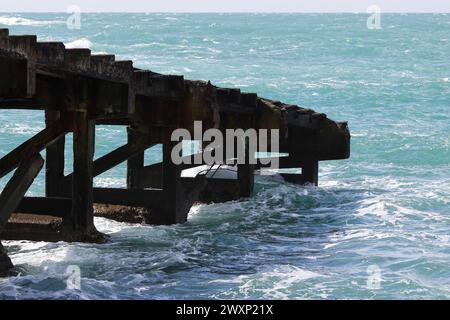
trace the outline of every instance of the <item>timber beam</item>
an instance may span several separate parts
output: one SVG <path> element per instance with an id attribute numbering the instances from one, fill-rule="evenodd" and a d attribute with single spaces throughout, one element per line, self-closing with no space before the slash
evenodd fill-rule
<path id="1" fill-rule="evenodd" d="M 10 180 L 5 187 L 0 196 L 0 231 L 2 230 L 8 221 L 11 215 L 16 209 L 41 169 L 44 163 L 44 161 L 40 155 L 36 154 L 28 158 L 24 161 L 22 161 L 20 165 Z"/>
<path id="2" fill-rule="evenodd" d="M 37 153 L 49 146 L 62 136 L 66 134 L 67 130 L 66 126 L 62 122 L 57 122 L 47 127 L 43 130 L 0 159 L 0 179 L 6 175 L 17 167 L 23 159 L 28 157 L 33 154 Z"/>

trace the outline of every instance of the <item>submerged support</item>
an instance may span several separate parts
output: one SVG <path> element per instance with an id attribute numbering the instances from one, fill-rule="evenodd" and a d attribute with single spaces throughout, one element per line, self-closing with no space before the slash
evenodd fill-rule
<path id="1" fill-rule="evenodd" d="M 302 167 L 302 177 L 304 181 L 313 185 L 318 186 L 318 182 L 319 162 L 317 161 L 312 160 L 304 163 Z"/>
<path id="2" fill-rule="evenodd" d="M 195 181 L 187 182 L 183 183 L 183 179 L 181 178 L 182 166 L 174 164 L 171 158 L 172 147 L 178 142 L 171 142 L 169 131 L 164 135 L 163 148 L 162 179 L 162 200 L 161 204 L 151 208 L 152 212 L 149 223 L 153 224 L 162 225 L 178 224 L 186 222 L 188 213 L 194 201 L 192 200 L 194 188 L 200 190 L 202 187 Z"/>
<path id="3" fill-rule="evenodd" d="M 29 158 L 21 163 L 11 179 L 7 184 L 0 196 L 0 232 L 2 232 L 12 214 L 21 201 L 34 180 L 42 168 L 44 161 L 41 156 L 38 154 Z M 6 251 L 0 243 L 0 275 L 13 267 L 11 261 L 7 255 Z"/>
<path id="4" fill-rule="evenodd" d="M 250 151 L 248 141 L 245 144 L 245 164 L 238 164 L 238 173 L 239 197 L 242 198 L 247 198 L 251 196 L 253 192 L 254 186 L 254 177 L 255 165 L 250 163 L 251 161 L 249 151 Z"/>
<path id="5" fill-rule="evenodd" d="M 244 164 L 246 165 L 238 165 L 238 181 L 240 193 L 240 197 L 243 198 L 247 198 L 251 196 L 253 192 L 254 186 L 254 165 L 248 164 Z"/>
<path id="6" fill-rule="evenodd" d="M 162 224 L 177 224 L 186 222 L 187 218 L 187 213 L 183 205 L 185 201 L 185 196 L 181 182 L 181 175 L 182 169 L 181 165 L 175 165 L 171 158 L 172 147 L 176 144 L 170 140 L 170 135 L 166 135 L 163 145 L 163 178 L 162 176 L 163 190 L 165 203 L 164 208 L 160 213 L 156 212 L 157 217 L 154 218 Z"/>
<path id="7" fill-rule="evenodd" d="M 64 218 L 64 225 L 70 232 L 74 232 L 77 237 L 85 237 L 96 232 L 93 217 L 93 162 L 94 150 L 95 128 L 95 122 L 87 117 L 87 112 L 74 112 L 73 117 L 73 168 L 72 191 L 72 209 L 70 215 Z"/>
<path id="8" fill-rule="evenodd" d="M 294 183 L 300 185 L 311 184 L 318 187 L 318 180 L 319 162 L 316 160 L 310 160 L 298 162 L 287 159 L 287 161 L 281 161 L 285 163 L 281 167 L 283 168 L 298 168 L 298 167 L 302 168 L 302 174 L 282 174 L 282 177 L 288 182 Z"/>
<path id="9" fill-rule="evenodd" d="M 0 242 L 0 276 L 5 275 L 5 273 L 9 270 L 13 268 L 13 265 L 10 259 L 7 254 L 7 252 L 6 250 Z"/>

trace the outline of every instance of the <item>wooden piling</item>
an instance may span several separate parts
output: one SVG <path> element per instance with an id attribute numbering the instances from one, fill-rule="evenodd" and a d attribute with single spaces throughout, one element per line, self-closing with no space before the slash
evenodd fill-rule
<path id="1" fill-rule="evenodd" d="M 15 209 L 16 209 L 34 180 L 42 168 L 44 161 L 40 155 L 36 154 L 21 162 L 18 168 L 0 195 L 0 233 L 2 232 Z M 8 254 L 0 242 L 0 275 L 4 274 L 5 272 L 13 267 L 11 261 L 7 255 Z"/>
<path id="2" fill-rule="evenodd" d="M 11 215 L 22 200 L 24 196 L 41 169 L 44 163 L 44 161 L 40 155 L 36 154 L 21 162 L 18 168 L 3 190 L 0 196 L 0 231 L 2 230 L 8 221 Z"/>
<path id="3" fill-rule="evenodd" d="M 46 151 L 46 165 L 45 188 L 45 192 L 47 197 L 55 197 L 61 195 L 63 188 L 63 184 L 65 160 L 65 137 L 66 136 L 62 135 L 55 140 L 53 144 L 47 146 Z M 62 120 L 60 111 L 46 110 L 45 113 L 46 124 L 47 128 Z"/>
<path id="4" fill-rule="evenodd" d="M 184 205 L 186 200 L 183 191 L 183 187 L 181 183 L 181 173 L 182 169 L 181 165 L 175 165 L 171 158 L 172 147 L 177 143 L 170 141 L 170 133 L 168 131 L 164 138 L 163 147 L 163 175 L 162 179 L 163 185 L 163 190 L 165 202 L 164 208 L 159 212 L 155 212 L 155 221 L 158 221 L 162 224 L 177 224 L 186 222 L 187 218 L 187 213 Z"/>
<path id="5" fill-rule="evenodd" d="M 72 125 L 73 135 L 73 168 L 72 191 L 72 209 L 70 215 L 65 217 L 63 222 L 65 227 L 69 232 L 73 232 L 78 236 L 86 236 L 96 232 L 93 219 L 93 164 L 94 150 L 95 128 L 95 122 L 88 117 L 86 112 L 81 111 L 79 112 L 74 112 Z"/>
<path id="6" fill-rule="evenodd" d="M 127 189 L 138 189 L 142 188 L 141 177 L 141 173 L 144 167 L 144 150 L 130 157 L 127 162 Z M 137 131 L 131 127 L 127 127 L 127 134 L 128 144 L 137 144 L 139 140 L 139 135 Z"/>
<path id="7" fill-rule="evenodd" d="M 9 257 L 8 257 L 6 249 L 3 246 L 0 241 L 0 276 L 4 276 L 9 270 L 13 268 L 13 265 Z"/>
<path id="8" fill-rule="evenodd" d="M 310 184 L 318 187 L 318 179 L 319 163 L 317 160 L 313 160 L 295 161 L 295 159 L 287 158 L 286 159 L 282 159 L 281 164 L 282 162 L 282 168 L 302 168 L 302 174 L 282 174 L 282 177 L 288 182 L 300 185 Z"/>

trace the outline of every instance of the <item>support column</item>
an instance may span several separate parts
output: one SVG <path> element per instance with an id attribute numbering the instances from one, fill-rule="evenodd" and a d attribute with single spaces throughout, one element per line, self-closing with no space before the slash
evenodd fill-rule
<path id="1" fill-rule="evenodd" d="M 164 203 L 161 209 L 157 209 L 152 214 L 152 221 L 154 218 L 156 224 L 168 224 L 166 225 L 184 223 L 187 221 L 187 217 L 190 207 L 190 202 L 189 204 L 181 182 L 181 177 L 182 165 L 176 165 L 172 162 L 171 155 L 172 148 L 177 143 L 170 141 L 170 134 L 166 133 L 163 140 L 163 176 L 162 180 L 163 184 L 163 191 Z"/>
<path id="2" fill-rule="evenodd" d="M 70 216 L 64 219 L 65 226 L 71 231 L 73 231 L 78 235 L 84 236 L 96 231 L 94 226 L 93 215 L 93 162 L 94 150 L 95 128 L 95 122 L 89 119 L 86 112 L 74 112 L 73 117 L 73 169 L 72 192 L 72 210 Z"/>
<path id="3" fill-rule="evenodd" d="M 4 188 L 0 195 L 0 233 L 4 228 L 10 218 L 12 213 L 16 210 L 31 185 L 43 166 L 44 162 L 40 154 L 36 154 L 26 159 L 24 159 Z"/>
<path id="4" fill-rule="evenodd" d="M 302 183 L 309 183 L 318 186 L 318 180 L 319 162 L 317 161 L 312 160 L 310 161 L 305 162 L 302 166 L 302 177 L 304 182 Z"/>
<path id="5" fill-rule="evenodd" d="M 254 175 L 255 165 L 251 164 L 250 165 L 249 145 L 246 141 L 245 148 L 245 164 L 238 165 L 238 182 L 239 186 L 240 198 L 247 198 L 251 196 L 254 188 Z"/>
<path id="6" fill-rule="evenodd" d="M 64 152 L 65 148 L 65 136 L 61 136 L 52 144 L 46 148 L 46 170 L 45 183 L 46 197 L 54 197 L 61 196 L 63 188 L 64 168 L 65 156 Z M 57 122 L 61 120 L 61 115 L 59 111 L 46 110 L 45 114 L 46 126 L 48 127 Z"/>
<path id="7" fill-rule="evenodd" d="M 24 160 L 20 165 L 10 180 L 6 185 L 0 195 L 0 233 L 3 231 L 9 220 L 12 214 L 16 209 L 18 207 L 24 196 L 43 166 L 44 162 L 40 154 L 36 154 Z M 8 256 L 0 241 L 0 276 L 13 267 L 12 263 Z"/>
<path id="8" fill-rule="evenodd" d="M 282 160 L 282 164 L 281 168 L 302 168 L 302 174 L 282 174 L 282 176 L 286 181 L 300 185 L 311 184 L 318 187 L 318 176 L 319 162 L 316 160 L 308 160 L 298 161 L 292 160 L 288 158 L 283 158 L 287 160 Z"/>
<path id="9" fill-rule="evenodd" d="M 13 268 L 13 265 L 9 257 L 8 257 L 6 249 L 5 250 L 1 243 L 0 241 L 0 278 L 3 274 L 4 276 L 6 272 L 12 268 Z"/>
<path id="10" fill-rule="evenodd" d="M 127 189 L 142 189 L 141 177 L 141 173 L 144 167 L 144 151 L 128 159 L 127 164 Z M 128 144 L 136 142 L 139 138 L 137 133 L 132 128 L 128 127 L 127 129 L 128 139 Z"/>

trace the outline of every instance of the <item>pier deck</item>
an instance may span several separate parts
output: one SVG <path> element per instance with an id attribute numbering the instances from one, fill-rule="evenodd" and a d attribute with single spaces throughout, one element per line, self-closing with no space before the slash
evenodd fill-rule
<path id="1" fill-rule="evenodd" d="M 252 196 L 255 170 L 263 168 L 262 163 L 238 165 L 235 179 L 217 179 L 203 175 L 183 177 L 181 173 L 194 165 L 176 165 L 169 159 L 174 145 L 170 138 L 174 129 L 184 128 L 193 133 L 195 121 L 202 121 L 203 130 L 215 128 L 225 133 L 226 129 L 278 129 L 280 133 L 280 152 L 289 156 L 280 158 L 280 168 L 302 168 L 302 174 L 282 174 L 286 180 L 298 184 L 318 184 L 318 161 L 345 159 L 350 156 L 350 134 L 346 123 L 335 122 L 322 113 L 259 97 L 254 93 L 246 93 L 234 88 L 219 88 L 209 82 L 186 80 L 183 76 L 165 75 L 135 68 L 132 61 L 117 61 L 114 55 L 93 55 L 89 49 L 67 49 L 61 42 L 38 42 L 36 36 L 12 36 L 7 29 L 0 29 L 0 110 L 14 109 L 41 110 L 45 112 L 46 128 L 0 159 L 0 179 L 16 170 L 0 196 L 0 239 L 20 239 L 38 241 L 105 241 L 105 237 L 96 230 L 94 223 L 94 203 L 98 208 L 98 212 L 105 216 L 129 210 L 135 213 L 136 221 L 152 224 L 183 224 L 193 203 L 226 201 Z M 96 124 L 126 126 L 129 141 L 103 157 L 94 160 Z M 127 189 L 93 188 L 93 178 L 124 162 L 127 162 Z M 45 198 L 25 197 L 26 192 L 45 164 Z M 73 133 L 73 173 L 64 176 L 65 142 L 67 133 Z M 163 145 L 163 163 L 144 166 L 144 151 L 158 144 Z M 13 266 L 0 243 L 0 272 Z M 45 150 L 45 161 L 39 154 Z"/>

